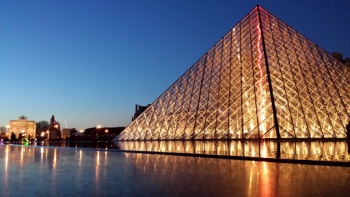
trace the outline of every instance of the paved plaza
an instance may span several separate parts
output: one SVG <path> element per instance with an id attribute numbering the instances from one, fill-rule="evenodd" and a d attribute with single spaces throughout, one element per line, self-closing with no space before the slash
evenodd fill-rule
<path id="1" fill-rule="evenodd" d="M 118 150 L 107 150 L 43 147 L 31 147 L 15 145 L 0 145 L 0 196 L 182 196 L 306 196 L 350 196 L 350 167 L 345 167 L 318 165 L 309 165 L 227 159 L 153 154 L 131 153 Z"/>

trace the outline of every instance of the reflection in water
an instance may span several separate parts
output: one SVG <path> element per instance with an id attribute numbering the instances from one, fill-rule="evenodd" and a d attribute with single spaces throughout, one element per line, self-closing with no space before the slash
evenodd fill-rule
<path id="1" fill-rule="evenodd" d="M 274 158 L 301 160 L 333 161 L 343 161 L 350 162 L 348 145 L 346 141 L 287 141 L 281 142 L 265 140 L 261 141 L 253 141 L 115 141 L 116 146 L 123 150 L 147 151 L 162 152 L 191 153 L 192 154 L 219 155 L 236 156 L 249 157 Z"/>
<path id="2" fill-rule="evenodd" d="M 5 150 L 4 165 L 4 170 L 3 177 L 5 186 L 4 184 L 5 189 L 6 188 L 10 186 L 8 184 L 8 180 L 9 174 L 8 173 L 9 169 L 8 171 L 9 157 L 9 150 L 7 147 Z"/>
<path id="3" fill-rule="evenodd" d="M 118 149 L 118 147 L 116 147 L 114 143 L 107 141 L 92 142 L 90 141 L 66 141 L 58 142 L 52 141 L 48 142 L 46 141 L 42 141 L 44 142 L 30 144 L 36 146 L 47 146 L 60 147 L 79 148 L 88 148 L 107 149 Z"/>
<path id="4" fill-rule="evenodd" d="M 135 175 L 136 183 L 145 183 L 156 184 L 159 189 L 159 193 L 164 194 L 172 186 L 176 188 L 172 196 L 180 196 L 175 194 L 185 188 L 186 196 L 200 196 L 197 189 L 202 190 L 202 196 L 345 196 L 349 190 L 345 183 L 349 177 L 349 168 L 305 165 L 284 164 L 278 163 L 236 160 L 196 157 L 189 157 L 165 155 L 133 153 L 125 153 L 124 155 L 136 166 Z"/>
<path id="5" fill-rule="evenodd" d="M 348 185 L 350 178 L 350 168 L 344 167 L 304 165 L 300 165 L 272 162 L 252 161 L 184 156 L 103 151 L 96 151 L 72 149 L 12 146 L 0 146 L 0 165 L 5 166 L 0 172 L 0 196 L 26 196 L 30 195 L 41 196 L 157 196 L 289 196 L 349 196 L 350 192 Z M 281 144 L 281 150 L 286 151 L 290 149 L 296 150 L 294 156 L 311 153 L 314 147 L 316 152 L 322 155 L 336 155 L 339 150 L 337 143 L 321 146 L 323 149 L 308 143 L 304 143 L 310 148 L 304 150 L 301 146 L 297 151 L 298 144 L 290 143 L 286 146 Z M 236 142 L 240 145 L 216 148 L 214 152 L 231 153 L 233 149 L 237 153 L 245 154 L 248 149 L 262 155 L 261 151 L 275 151 L 276 146 L 268 142 L 259 145 L 261 149 L 254 147 L 260 143 L 253 145 L 248 145 L 244 142 Z M 209 152 L 215 147 L 211 144 L 200 144 L 201 148 Z M 187 144 L 182 150 L 187 151 L 196 150 Z M 171 150 L 164 143 L 160 143 L 165 150 Z M 148 144 L 139 145 L 145 148 L 149 148 Z M 23 158 L 22 163 L 18 162 L 22 154 Z M 152 150 L 159 145 L 153 143 Z"/>
<path id="6" fill-rule="evenodd" d="M 19 193 L 15 190 L 13 192 L 11 188 L 17 189 L 20 184 L 20 194 L 27 194 L 32 189 L 38 189 L 41 191 L 49 190 L 51 192 L 41 196 L 55 196 L 56 192 L 58 192 L 58 187 L 62 185 L 66 185 L 65 181 L 69 181 L 72 176 L 78 183 L 87 178 L 93 177 L 95 188 L 101 190 L 100 185 L 100 177 L 101 173 L 100 162 L 100 151 L 96 151 L 93 155 L 84 158 L 83 151 L 81 150 L 67 150 L 54 148 L 36 147 L 14 145 L 7 145 L 3 146 L 0 146 L 0 166 L 4 166 L 3 170 L 0 170 L 0 185 L 2 185 L 0 190 L 0 196 L 13 196 L 11 195 L 4 195 L 1 192 Z M 85 176 L 88 172 L 83 168 L 86 166 L 86 162 L 90 162 L 90 158 L 93 158 L 94 164 L 92 168 L 94 173 L 88 177 Z M 108 150 L 103 155 L 103 157 L 107 158 Z M 25 187 L 27 185 L 31 186 L 29 188 Z M 35 181 L 35 187 L 32 185 Z M 61 190 L 66 188 L 59 188 Z"/>

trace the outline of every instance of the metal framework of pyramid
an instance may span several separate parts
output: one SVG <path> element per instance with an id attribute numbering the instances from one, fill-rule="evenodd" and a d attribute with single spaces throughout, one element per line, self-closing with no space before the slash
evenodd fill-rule
<path id="1" fill-rule="evenodd" d="M 118 140 L 165 140 L 188 139 L 257 139 L 304 138 L 346 138 L 345 126 L 350 116 L 350 74 L 345 65 L 334 59 L 331 55 L 259 6 L 257 6 L 247 15 L 202 57 L 160 96 L 115 139 Z"/>

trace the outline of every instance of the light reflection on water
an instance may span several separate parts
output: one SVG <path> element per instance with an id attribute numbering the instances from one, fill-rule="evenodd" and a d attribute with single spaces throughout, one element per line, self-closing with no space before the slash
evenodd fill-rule
<path id="1" fill-rule="evenodd" d="M 339 161 L 350 162 L 348 145 L 348 141 L 287 141 L 281 142 L 265 140 L 263 141 L 115 141 L 115 146 L 123 150 L 146 151 L 160 152 L 179 153 L 199 154 L 210 155 L 240 156 L 241 157 L 272 158 L 288 159 L 297 160 L 335 161 Z"/>
<path id="2" fill-rule="evenodd" d="M 222 141 L 179 141 L 125 141 L 103 142 L 71 142 L 35 144 L 34 146 L 54 146 L 59 147 L 82 148 L 104 149 L 105 150 L 116 149 L 138 151 L 145 151 L 169 153 L 184 153 L 191 154 L 214 155 L 260 158 L 274 158 L 296 160 L 330 161 L 335 161 L 350 162 L 349 149 L 350 142 L 344 140 L 326 141 L 319 140 L 317 141 L 283 141 L 279 142 L 274 140 L 244 140 Z"/>
<path id="3" fill-rule="evenodd" d="M 315 165 L 295 165 L 287 163 L 247 161 L 232 159 L 221 159 L 190 156 L 181 156 L 105 151 L 94 151 L 72 148 L 56 148 L 32 147 L 16 145 L 0 145 L 0 164 L 3 168 L 0 172 L 0 196 L 112 196 L 138 197 L 161 196 L 255 196 L 350 196 L 350 191 L 348 184 L 350 177 L 350 168 L 346 167 Z M 170 143 L 142 142 L 146 146 L 152 144 L 154 148 L 161 144 L 164 149 Z M 213 148 L 212 143 L 206 144 L 200 147 Z M 267 151 L 271 143 L 265 143 Z M 247 142 L 240 142 L 243 148 Z M 194 146 L 186 146 L 188 151 Z M 288 144 L 294 146 L 293 142 Z M 22 162 L 18 161 L 22 157 Z"/>

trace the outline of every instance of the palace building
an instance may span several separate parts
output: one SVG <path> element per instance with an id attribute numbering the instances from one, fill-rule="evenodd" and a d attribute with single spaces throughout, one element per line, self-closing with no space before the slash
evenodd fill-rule
<path id="1" fill-rule="evenodd" d="M 36 122 L 31 120 L 28 120 L 26 116 L 20 116 L 19 115 L 18 120 L 10 120 L 9 124 L 8 133 L 10 138 L 11 136 L 11 134 L 14 133 L 17 139 L 21 138 L 23 138 L 21 137 L 30 139 L 31 138 L 35 138 L 36 126 Z"/>

